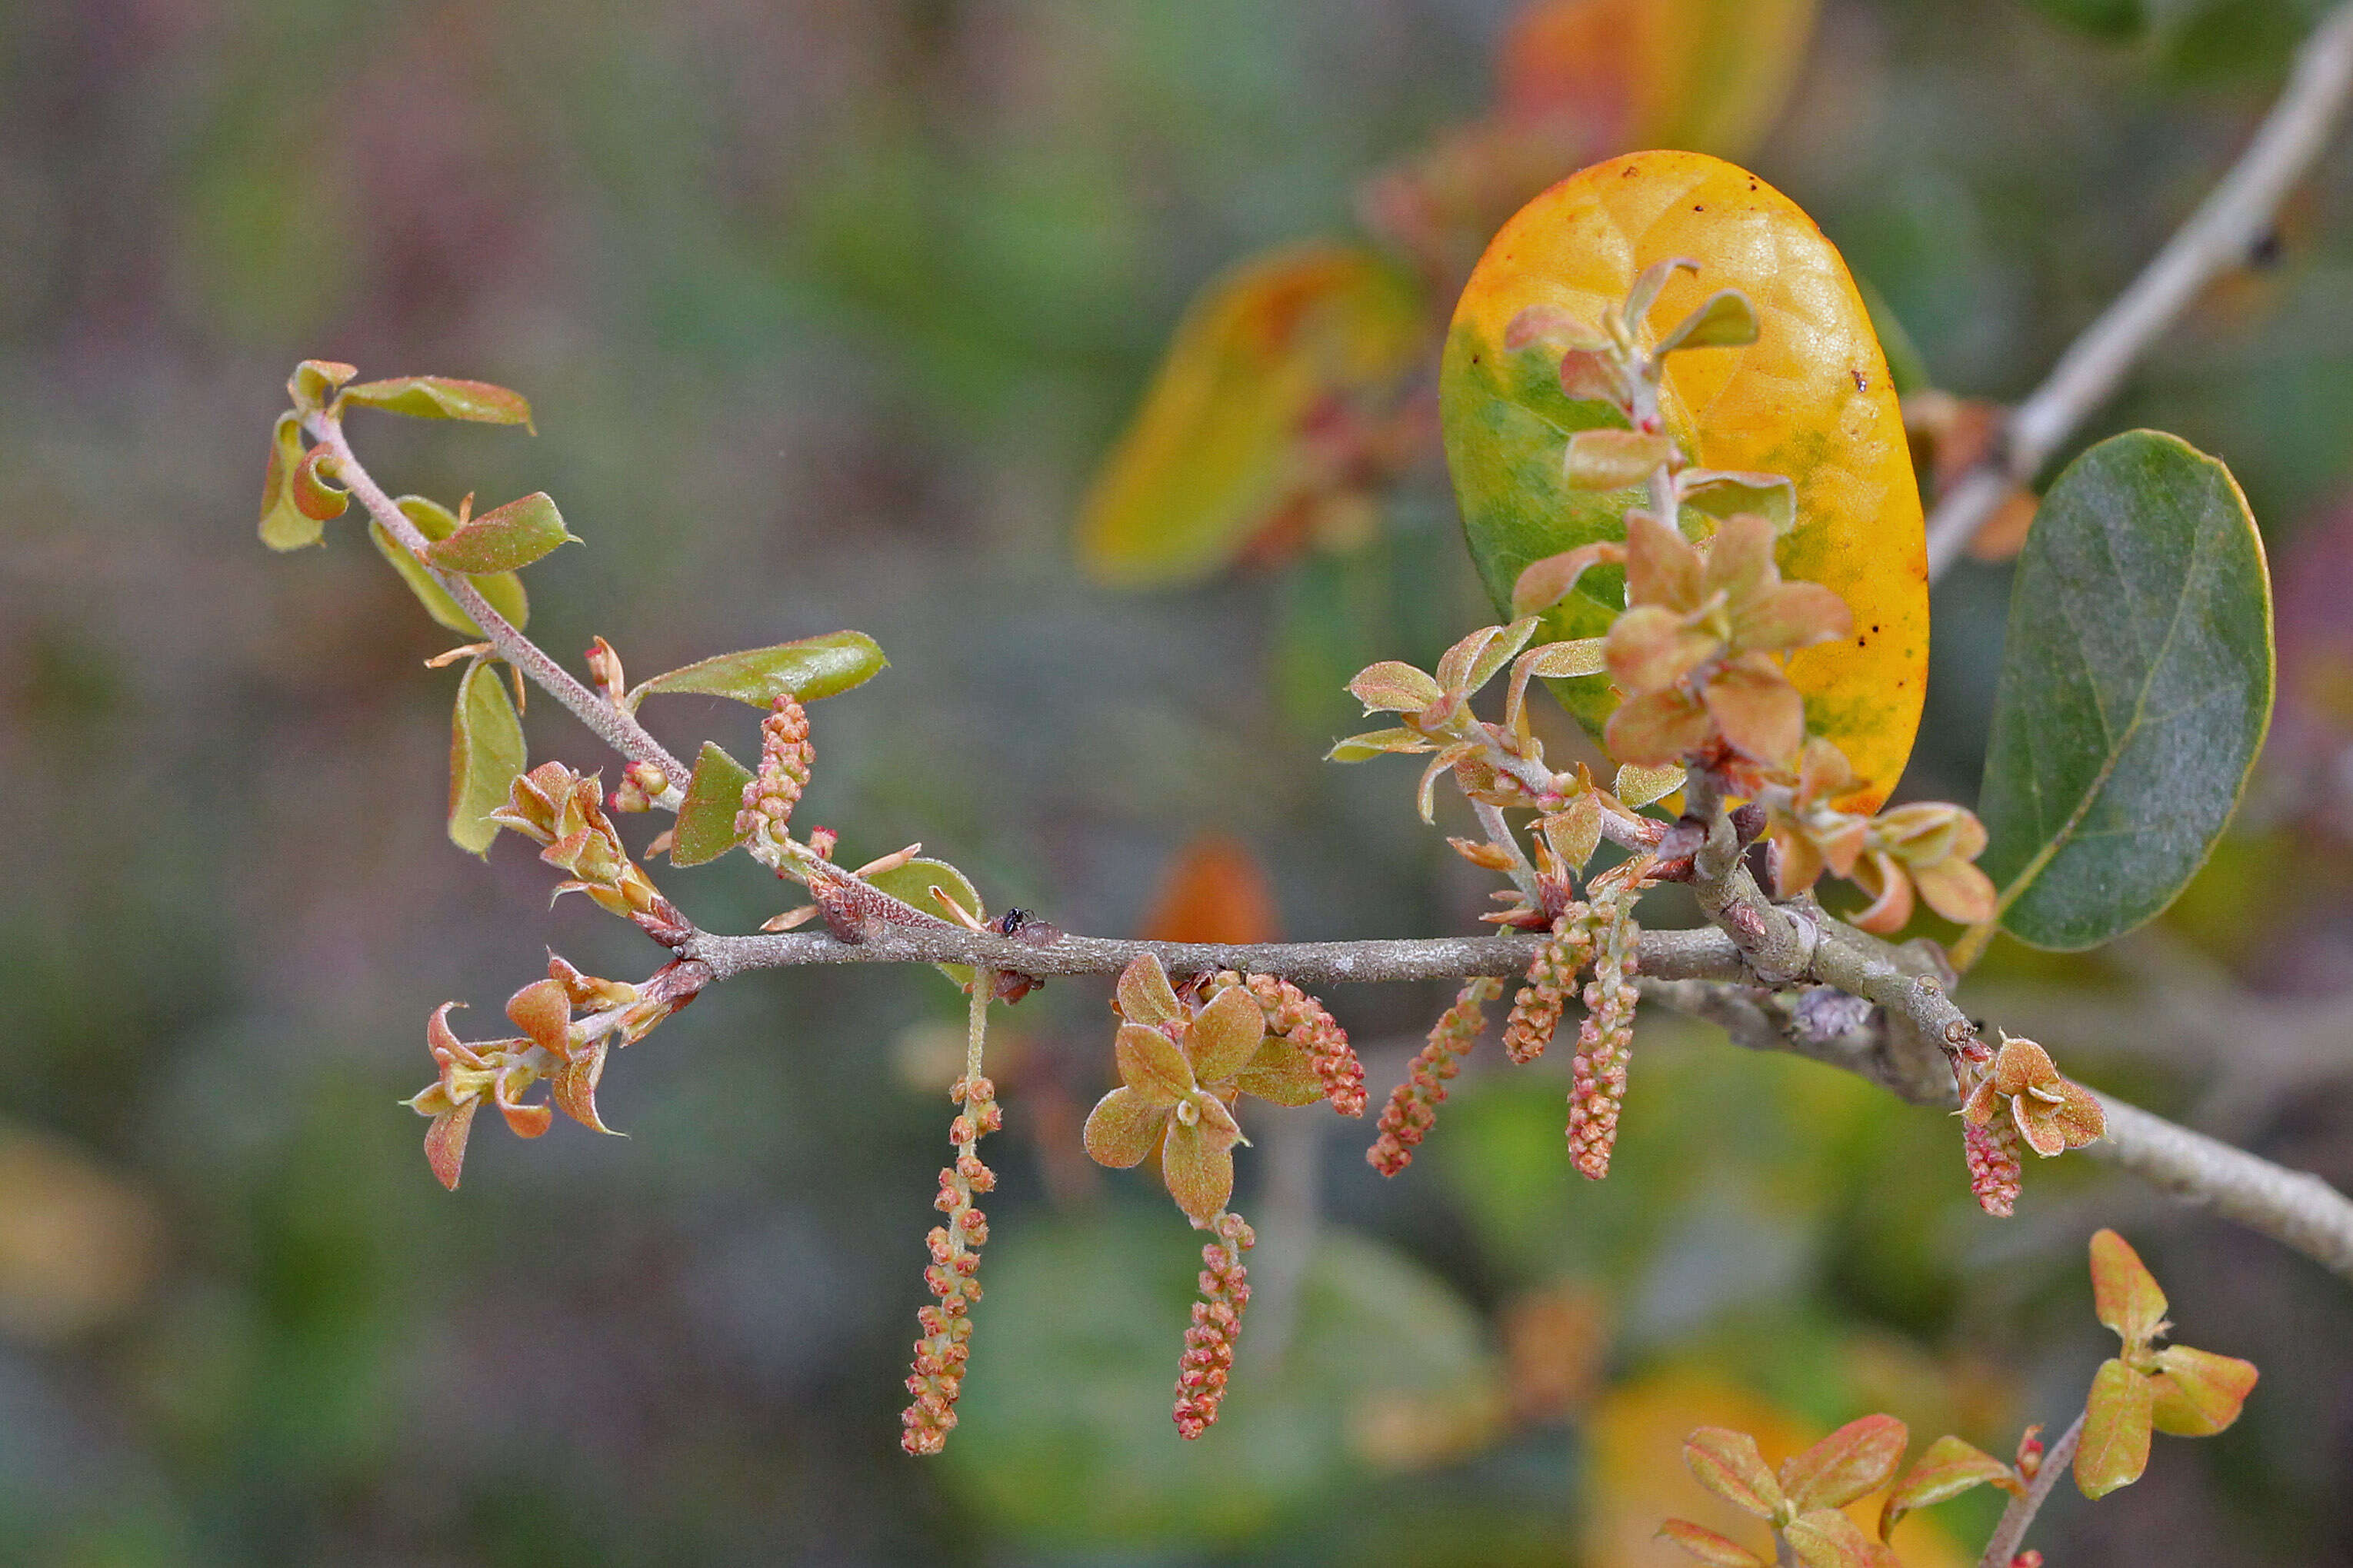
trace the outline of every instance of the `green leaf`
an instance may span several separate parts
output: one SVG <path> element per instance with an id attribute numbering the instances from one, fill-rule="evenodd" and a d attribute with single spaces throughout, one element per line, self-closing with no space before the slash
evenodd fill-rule
<path id="1" fill-rule="evenodd" d="M 930 858 L 917 858 L 900 867 L 866 878 L 870 885 L 925 914 L 953 921 L 955 918 L 931 893 L 932 887 L 939 887 L 976 917 L 984 914 L 981 899 L 972 883 L 960 870 L 945 861 Z M 969 965 L 944 963 L 934 966 L 960 986 L 971 984 L 973 973 Z"/>
<path id="2" fill-rule="evenodd" d="M 529 401 L 512 390 L 484 383 L 444 377 L 420 376 L 358 384 L 345 389 L 337 402 L 371 407 L 411 416 L 448 418 L 506 425 L 522 425 L 534 430 Z"/>
<path id="3" fill-rule="evenodd" d="M 1427 751 L 1431 749 L 1429 742 L 1417 731 L 1400 727 L 1365 732 L 1345 738 L 1333 746 L 1324 760 L 1343 763 L 1362 763 L 1388 753 Z"/>
<path id="4" fill-rule="evenodd" d="M 300 414 L 306 415 L 322 408 L 334 390 L 357 374 L 355 367 L 337 362 L 306 360 L 300 363 L 287 384 L 289 395 Z"/>
<path id="5" fill-rule="evenodd" d="M 431 616 L 441 626 L 471 638 L 480 638 L 481 631 L 433 577 L 430 572 L 377 524 L 370 523 L 370 535 L 377 549 L 396 570 Z M 476 576 L 472 583 L 492 607 L 519 630 L 527 624 L 529 611 L 527 595 L 520 578 L 510 571 Z M 404 496 L 395 502 L 428 540 L 436 542 L 448 537 L 458 527 L 455 516 L 438 503 L 420 496 Z"/>
<path id="6" fill-rule="evenodd" d="M 280 415 L 273 428 L 259 521 L 259 538 L 271 551 L 286 552 L 322 542 L 323 530 L 320 520 L 308 515 L 294 502 L 293 478 L 304 462 L 305 447 L 300 416 L 290 412 Z"/>
<path id="7" fill-rule="evenodd" d="M 472 574 L 512 571 L 531 564 L 567 542 L 579 542 L 566 529 L 554 501 L 543 492 L 536 492 L 472 518 L 427 552 L 431 563 L 443 569 Z"/>
<path id="8" fill-rule="evenodd" d="M 496 666 L 486 659 L 470 663 L 459 687 L 452 721 L 448 829 L 451 841 L 470 853 L 483 855 L 499 830 L 488 815 L 506 803 L 512 781 L 524 771 L 528 760 L 522 728 Z"/>
<path id="9" fill-rule="evenodd" d="M 703 743 L 677 817 L 670 859 L 674 866 L 693 866 L 715 859 L 744 841 L 733 825 L 743 807 L 743 793 L 753 773 L 713 742 Z"/>
<path id="10" fill-rule="evenodd" d="M 776 696 L 788 692 L 805 702 L 834 695 L 860 685 L 888 664 L 877 643 L 861 632 L 844 630 L 776 646 L 722 655 L 678 668 L 642 682 L 627 695 L 624 705 L 633 712 L 645 696 L 659 693 L 718 695 L 765 709 Z"/>
<path id="11" fill-rule="evenodd" d="M 2005 931 L 2036 947 L 2079 951 L 2108 941 L 2159 914 L 2205 860 L 2233 810 L 2268 727 L 2274 682 L 2270 590 L 2261 540 L 2240 490 L 2223 465 L 2168 435 L 2135 430 L 2098 444 L 2072 463 L 2045 497 L 2020 560 L 1979 809 L 1991 840 L 1979 863 L 2001 890 L 1996 918 Z"/>
<path id="12" fill-rule="evenodd" d="M 2073 1463 L 2074 1478 L 2084 1497 L 2095 1500 L 2138 1479 L 2145 1468 L 2150 1444 L 2153 1410 L 2153 1391 L 2150 1379 L 2113 1357 L 2101 1365 L 2090 1388 L 2082 1436 Z"/>

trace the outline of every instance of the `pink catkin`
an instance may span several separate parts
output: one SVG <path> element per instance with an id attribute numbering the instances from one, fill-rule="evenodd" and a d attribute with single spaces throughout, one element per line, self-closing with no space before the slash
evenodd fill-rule
<path id="1" fill-rule="evenodd" d="M 1563 1016 L 1568 993 L 1594 948 L 1591 910 L 1577 903 L 1554 921 L 1552 940 L 1537 952 L 1514 1001 L 1502 1040 L 1508 1058 L 1518 1066 L 1533 1062 L 1544 1054 Z"/>
<path id="2" fill-rule="evenodd" d="M 1572 1165 L 1589 1179 L 1599 1180 L 1608 1174 L 1626 1088 L 1634 1016 L 1640 993 L 1630 978 L 1639 949 L 1639 929 L 1630 913 L 1632 900 L 1628 896 L 1597 912 L 1603 931 L 1593 958 L 1594 978 L 1584 987 L 1582 998 L 1588 1013 L 1580 1026 L 1568 1104 L 1567 1137 Z"/>
<path id="3" fill-rule="evenodd" d="M 952 1092 L 965 1108 L 951 1123 L 951 1138 L 959 1152 L 955 1165 L 942 1169 L 935 1205 L 948 1219 L 926 1237 L 931 1260 L 925 1271 L 926 1283 L 936 1300 L 918 1310 L 923 1335 L 915 1343 L 913 1365 L 905 1384 L 913 1400 L 902 1415 L 902 1448 L 912 1456 L 939 1453 L 957 1421 L 955 1408 L 969 1355 L 970 1306 L 982 1296 L 977 1279 L 978 1248 L 987 1240 L 987 1216 L 973 1204 L 974 1195 L 992 1191 L 996 1177 L 976 1153 L 979 1137 L 1002 1126 L 990 1079 L 984 1078 L 969 1082 L 960 1079 Z"/>
<path id="4" fill-rule="evenodd" d="M 1262 974 L 1242 976 L 1228 970 L 1217 977 L 1218 987 L 1244 984 L 1262 1008 L 1269 1032 L 1306 1047 L 1328 1102 L 1342 1115 L 1361 1117 L 1367 1102 L 1363 1068 L 1343 1028 L 1319 1001 L 1276 976 Z"/>
<path id="5" fill-rule="evenodd" d="M 1462 1058 L 1474 1047 L 1484 1024 L 1484 1005 L 1501 994 L 1501 983 L 1491 977 L 1474 977 L 1463 985 L 1451 1006 L 1438 1020 L 1405 1079 L 1394 1090 L 1379 1120 L 1379 1137 L 1366 1152 L 1367 1162 L 1384 1176 L 1394 1176 L 1408 1168 L 1414 1151 L 1435 1121 L 1436 1106 L 1447 1097 L 1445 1084 L 1458 1074 Z"/>
<path id="6" fill-rule="evenodd" d="M 781 836 L 809 779 L 814 760 L 807 711 L 789 691 L 776 697 L 771 716 L 763 721 L 761 757 L 752 780 L 744 786 L 734 828 L 739 836 L 752 835 L 765 819 Z"/>
<path id="7" fill-rule="evenodd" d="M 1216 1420 L 1229 1382 L 1241 1319 L 1251 1293 L 1241 1257 L 1255 1242 L 1254 1231 L 1240 1215 L 1225 1212 L 1210 1226 L 1220 1239 L 1204 1247 L 1205 1268 L 1198 1279 L 1203 1300 L 1194 1304 L 1176 1384 L 1173 1417 L 1181 1438 L 1198 1439 Z"/>
<path id="8" fill-rule="evenodd" d="M 1971 1190 L 1986 1213 L 2001 1217 L 2010 1216 L 2021 1188 L 2021 1139 L 2010 1118 L 2002 1114 L 1982 1127 L 1963 1121 L 1964 1142 Z"/>

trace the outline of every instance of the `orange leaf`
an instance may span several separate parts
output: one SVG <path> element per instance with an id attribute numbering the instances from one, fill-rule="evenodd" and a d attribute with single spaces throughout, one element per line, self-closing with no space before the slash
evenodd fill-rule
<path id="1" fill-rule="evenodd" d="M 1368 249 L 1324 242 L 1292 245 L 1245 262 L 1211 281 L 1187 311 L 1139 410 L 1099 471 L 1083 505 L 1077 544 L 1090 574 L 1113 585 L 1145 588 L 1198 581 L 1229 564 L 1250 540 L 1302 499 L 1329 492 L 1365 441 L 1378 441 L 1371 427 L 1424 344 L 1421 309 L 1412 285 Z"/>
<path id="2" fill-rule="evenodd" d="M 1169 866 L 1142 934 L 1146 941 L 1224 943 L 1256 943 L 1278 940 L 1281 927 L 1271 886 L 1261 864 L 1244 843 L 1223 835 L 1204 835 L 1183 847 Z"/>

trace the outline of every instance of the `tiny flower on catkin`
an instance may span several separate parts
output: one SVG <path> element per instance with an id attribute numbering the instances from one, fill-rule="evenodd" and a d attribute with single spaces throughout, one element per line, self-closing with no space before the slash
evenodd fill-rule
<path id="1" fill-rule="evenodd" d="M 1635 965 L 1640 932 L 1631 914 L 1633 896 L 1623 895 L 1608 908 L 1593 961 L 1594 975 L 1582 993 L 1588 1014 L 1581 1026 L 1574 1062 L 1567 1136 L 1571 1164 L 1588 1179 L 1600 1180 L 1608 1174 L 1620 1110 L 1625 1097 L 1634 1016 L 1641 993 L 1629 978 Z"/>
<path id="2" fill-rule="evenodd" d="M 1594 952 L 1595 933 L 1592 911 L 1582 903 L 1570 905 L 1552 924 L 1552 940 L 1537 952 L 1514 999 L 1502 1038 L 1509 1060 L 1521 1066 L 1536 1060 L 1547 1047 L 1565 1010 L 1567 994 Z"/>
<path id="3" fill-rule="evenodd" d="M 1986 1213 L 2000 1217 L 2010 1217 L 2022 1188 L 2022 1172 L 2016 1128 L 2007 1120 L 1993 1120 L 1983 1126 L 1964 1122 L 1965 1152 L 1971 1191 Z"/>
<path id="4" fill-rule="evenodd" d="M 1433 1026 L 1407 1079 L 1397 1086 L 1379 1120 L 1379 1136 L 1366 1152 L 1367 1162 L 1384 1176 L 1396 1176 L 1410 1164 L 1414 1151 L 1434 1123 L 1437 1105 L 1447 1097 L 1445 1084 L 1459 1073 L 1461 1058 L 1475 1045 L 1484 1023 L 1484 1005 L 1501 994 L 1500 981 L 1482 976 L 1466 981 L 1452 1004 Z"/>
<path id="5" fill-rule="evenodd" d="M 1276 976 L 1261 974 L 1243 976 L 1229 971 L 1219 973 L 1213 984 L 1218 988 L 1243 985 L 1260 1005 L 1269 1034 L 1300 1047 L 1308 1053 L 1324 1098 L 1343 1116 L 1362 1116 L 1366 1100 L 1362 1066 L 1349 1043 L 1345 1030 L 1318 1000 Z"/>
<path id="6" fill-rule="evenodd" d="M 809 722 L 804 706 L 788 691 L 774 698 L 771 715 L 762 722 L 762 752 L 752 780 L 744 785 L 734 830 L 744 837 L 763 831 L 782 837 L 793 810 L 809 781 L 813 766 L 813 745 L 809 738 Z"/>
<path id="7" fill-rule="evenodd" d="M 1238 1215 L 1220 1212 L 1208 1225 L 1219 1239 L 1204 1247 L 1205 1268 L 1198 1279 L 1202 1300 L 1194 1304 L 1176 1384 L 1173 1418 L 1181 1437 L 1195 1440 L 1216 1422 L 1230 1373 L 1241 1318 L 1251 1295 L 1241 1257 L 1255 1242 L 1254 1230 Z"/>
<path id="8" fill-rule="evenodd" d="M 988 1078 L 959 1077 L 950 1094 L 965 1109 L 951 1122 L 951 1140 L 958 1151 L 954 1165 L 941 1169 L 934 1205 L 947 1219 L 925 1238 L 931 1260 L 923 1277 L 935 1301 L 918 1310 L 922 1336 L 915 1343 L 911 1373 L 904 1383 L 913 1401 L 902 1414 L 902 1448 L 913 1457 L 938 1454 L 957 1423 L 955 1406 L 969 1358 L 970 1308 L 982 1295 L 977 1279 L 978 1249 L 988 1238 L 986 1216 L 974 1203 L 974 1195 L 992 1192 L 996 1177 L 976 1152 L 979 1138 L 1002 1127 L 1002 1117 Z"/>

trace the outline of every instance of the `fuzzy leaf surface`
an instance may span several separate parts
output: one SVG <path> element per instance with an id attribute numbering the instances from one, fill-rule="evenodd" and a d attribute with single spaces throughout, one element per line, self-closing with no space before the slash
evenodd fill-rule
<path id="1" fill-rule="evenodd" d="M 472 574 L 513 571 L 531 564 L 567 542 L 578 542 L 567 530 L 554 501 L 543 492 L 535 492 L 474 517 L 427 550 L 428 560 L 441 569 Z"/>
<path id="2" fill-rule="evenodd" d="M 529 400 L 510 389 L 485 383 L 446 377 L 417 376 L 358 384 L 345 388 L 337 401 L 417 417 L 449 418 L 497 424 L 532 426 Z"/>
<path id="3" fill-rule="evenodd" d="M 660 693 L 716 695 L 765 708 L 787 691 L 804 702 L 838 694 L 861 684 L 888 664 L 878 644 L 864 633 L 844 630 L 779 645 L 716 656 L 659 675 L 641 683 L 628 694 L 624 705 L 633 711 L 646 696 Z"/>
<path id="4" fill-rule="evenodd" d="M 733 824 L 743 806 L 743 793 L 753 773 L 713 742 L 704 742 L 678 814 L 670 855 L 672 865 L 695 866 L 719 858 L 743 841 Z"/>
<path id="5" fill-rule="evenodd" d="M 2232 813 L 2268 729 L 2274 683 L 2270 585 L 2262 542 L 2243 497 L 2224 465 L 2168 435 L 2135 430 L 2104 440 L 2072 463 L 2047 494 L 2019 560 L 1979 808 L 1990 842 L 1979 863 L 2000 890 L 1996 917 L 2005 931 L 2035 947 L 2072 951 L 2100 945 L 2157 916 L 2204 862 Z"/>

